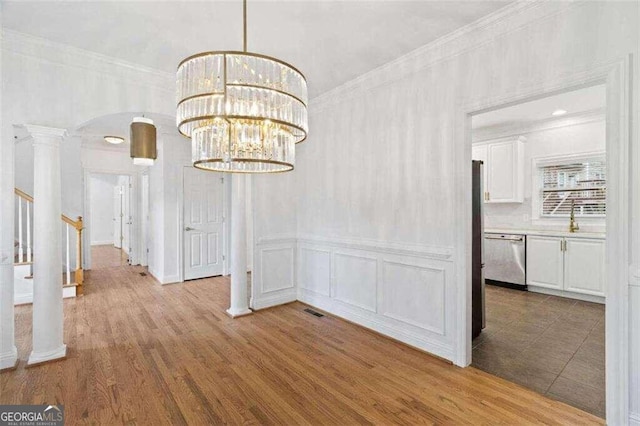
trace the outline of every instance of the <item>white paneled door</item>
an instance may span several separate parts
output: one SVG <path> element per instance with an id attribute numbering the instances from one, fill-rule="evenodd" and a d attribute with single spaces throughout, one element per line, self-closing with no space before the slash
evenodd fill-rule
<path id="1" fill-rule="evenodd" d="M 184 276 L 185 280 L 215 276 L 223 274 L 224 202 L 224 188 L 222 174 L 198 170 L 191 167 L 184 167 L 184 227 L 183 232 L 184 254 Z"/>

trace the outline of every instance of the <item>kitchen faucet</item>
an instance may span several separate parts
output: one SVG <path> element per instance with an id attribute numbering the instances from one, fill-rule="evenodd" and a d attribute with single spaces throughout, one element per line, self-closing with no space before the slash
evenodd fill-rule
<path id="1" fill-rule="evenodd" d="M 572 200 L 571 205 L 570 222 L 569 227 L 569 231 L 570 233 L 574 233 L 578 230 L 580 229 L 578 224 L 575 221 L 575 216 L 574 212 L 575 206 L 575 200 Z"/>

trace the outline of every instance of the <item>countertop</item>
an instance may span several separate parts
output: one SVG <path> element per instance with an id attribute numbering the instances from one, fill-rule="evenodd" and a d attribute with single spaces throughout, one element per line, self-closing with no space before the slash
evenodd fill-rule
<path id="1" fill-rule="evenodd" d="M 577 232 L 571 233 L 567 231 L 557 230 L 547 230 L 525 229 L 503 229 L 487 228 L 483 231 L 486 233 L 507 234 L 529 235 L 557 237 L 563 237 L 593 239 L 606 239 L 606 233 L 588 232 L 578 230 Z"/>

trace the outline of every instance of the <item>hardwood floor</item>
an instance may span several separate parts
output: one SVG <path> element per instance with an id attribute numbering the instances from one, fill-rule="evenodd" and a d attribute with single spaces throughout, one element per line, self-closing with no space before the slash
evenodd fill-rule
<path id="1" fill-rule="evenodd" d="M 128 256 L 125 251 L 112 245 L 96 245 L 91 247 L 91 266 L 93 270 L 99 269 L 110 268 L 121 266 L 128 266 Z"/>
<path id="2" fill-rule="evenodd" d="M 225 314 L 229 298 L 229 279 L 222 277 L 160 287 L 141 267 L 122 266 L 89 271 L 83 297 L 65 300 L 65 341 L 69 347 L 68 359 L 25 370 L 31 344 L 31 306 L 17 306 L 17 341 L 21 361 L 17 370 L 0 374 L 0 404 L 64 404 L 68 424 L 241 424 L 469 424 L 603 424 L 601 419 L 473 368 L 462 369 L 334 317 L 316 317 L 304 312 L 306 305 L 294 303 L 233 320 Z"/>

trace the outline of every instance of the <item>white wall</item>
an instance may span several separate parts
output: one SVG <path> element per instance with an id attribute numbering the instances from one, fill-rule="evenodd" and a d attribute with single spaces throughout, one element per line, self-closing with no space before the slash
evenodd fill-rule
<path id="1" fill-rule="evenodd" d="M 91 241 L 91 245 L 96 245 L 113 244 L 114 238 L 114 189 L 118 184 L 118 175 L 96 174 L 92 174 L 90 178 L 90 200 L 91 222 L 90 227 Z"/>
<path id="2" fill-rule="evenodd" d="M 606 129 L 604 117 L 601 116 L 579 124 L 567 125 L 544 130 L 530 131 L 525 131 L 518 133 L 527 139 L 524 145 L 524 203 L 494 204 L 485 204 L 485 228 L 514 229 L 563 229 L 567 227 L 565 221 L 540 219 L 534 224 L 532 207 L 533 171 L 533 160 L 546 157 L 599 152 L 605 152 L 606 146 Z M 604 219 L 580 219 L 581 230 L 587 230 L 598 232 L 604 231 Z"/>
<path id="3" fill-rule="evenodd" d="M 517 96 L 566 75 L 575 75 L 633 54 L 633 87 L 638 88 L 638 2 L 544 2 L 519 4 L 500 16 L 499 22 L 489 19 L 367 74 L 311 101 L 309 140 L 298 147 L 296 172 L 298 264 L 298 298 L 452 360 L 457 334 L 463 325 L 456 320 L 465 316 L 456 312 L 456 277 L 468 251 L 456 237 L 460 219 L 466 214 L 456 210 L 460 176 L 456 176 L 456 153 L 465 133 L 459 121 L 466 105 L 488 99 Z M 633 271 L 640 271 L 640 204 L 638 135 L 632 134 L 634 176 Z M 632 389 L 631 410 L 640 413 L 640 389 Z M 640 325 L 632 324 L 632 348 L 640 346 Z M 633 92 L 634 129 L 638 129 L 638 94 Z M 640 309 L 639 293 L 633 286 L 632 312 Z M 640 362 L 630 366 L 634 384 L 640 372 Z M 282 200 L 265 200 L 274 206 Z"/>
<path id="4" fill-rule="evenodd" d="M 191 166 L 190 155 L 191 147 L 189 141 L 182 137 L 159 134 L 158 139 L 158 158 L 154 166 L 149 168 L 150 201 L 149 270 L 158 281 L 163 284 L 175 283 L 180 281 L 182 246 L 182 222 L 181 201 L 183 189 L 183 166 Z"/>
<path id="5" fill-rule="evenodd" d="M 158 157 L 153 167 L 149 167 L 149 222 L 150 226 L 148 238 L 149 243 L 148 266 L 149 271 L 158 281 L 162 283 L 164 276 L 164 252 L 165 248 L 164 243 L 164 172 L 163 168 L 164 160 L 164 153 L 162 140 L 157 145 Z"/>
<path id="6" fill-rule="evenodd" d="M 252 176 L 252 204 L 254 213 L 253 222 L 253 236 L 255 243 L 255 249 L 253 253 L 253 262 L 251 296 L 251 308 L 260 309 L 296 300 L 296 204 L 296 180 L 300 178 L 300 173 L 294 170 L 294 172 L 259 175 Z"/>

